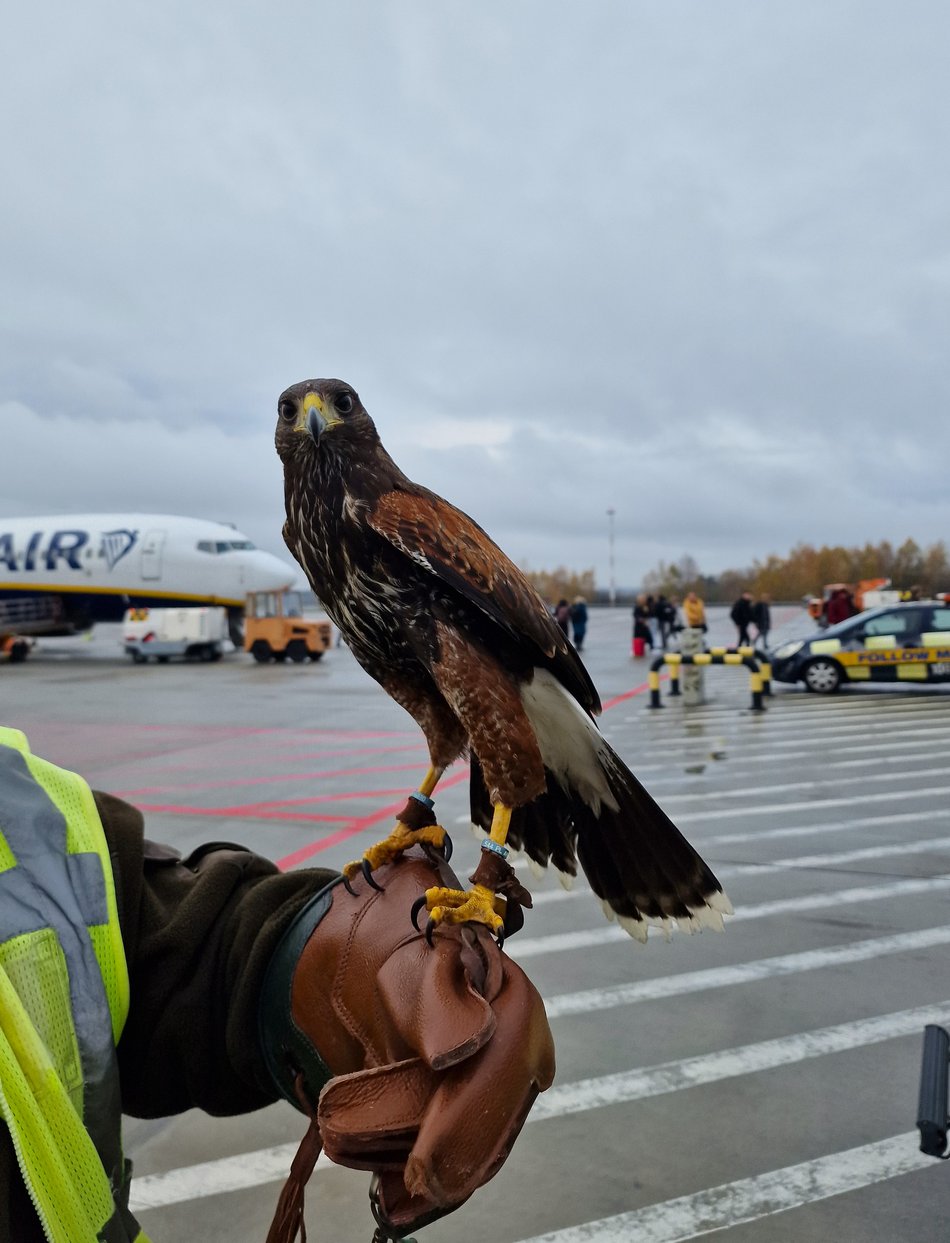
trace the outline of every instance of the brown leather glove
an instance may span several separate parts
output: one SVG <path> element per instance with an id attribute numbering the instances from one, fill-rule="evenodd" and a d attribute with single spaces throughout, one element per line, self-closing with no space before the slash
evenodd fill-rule
<path id="1" fill-rule="evenodd" d="M 479 925 L 438 926 L 431 947 L 410 922 L 412 903 L 434 885 L 460 888 L 457 878 L 436 852 L 417 847 L 375 873 L 380 893 L 359 876 L 352 881 L 356 898 L 338 883 L 315 897 L 288 929 L 269 968 L 262 995 L 261 1037 L 267 1063 L 282 1094 L 311 1115 L 327 1154 L 338 1164 L 375 1171 L 378 1176 L 375 1210 L 382 1225 L 393 1233 L 414 1230 L 457 1208 L 502 1166 L 538 1093 L 550 1086 L 555 1071 L 553 1042 L 541 998 L 520 967 L 499 950 L 487 929 Z M 270 1238 L 293 1238 L 286 1225 L 276 1232 L 277 1218 Z M 302 1183 L 296 1217 L 302 1213 Z M 310 1167 L 318 1149 L 313 1139 Z"/>

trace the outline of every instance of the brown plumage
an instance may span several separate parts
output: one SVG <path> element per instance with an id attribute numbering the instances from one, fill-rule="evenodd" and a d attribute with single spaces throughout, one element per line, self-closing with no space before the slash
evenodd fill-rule
<path id="1" fill-rule="evenodd" d="M 316 379 L 292 385 L 279 398 L 276 446 L 284 466 L 286 515 L 284 539 L 361 665 L 415 718 L 424 733 L 437 774 L 469 749 L 472 755 L 472 818 L 486 828 L 495 804 L 515 808 L 507 840 L 541 864 L 575 875 L 578 857 L 606 912 L 643 940 L 648 922 L 720 926 L 729 906 L 715 877 L 602 737 L 593 722 L 601 704 L 586 669 L 528 580 L 471 518 L 435 494 L 408 479 L 391 460 L 355 390 L 340 380 Z"/>

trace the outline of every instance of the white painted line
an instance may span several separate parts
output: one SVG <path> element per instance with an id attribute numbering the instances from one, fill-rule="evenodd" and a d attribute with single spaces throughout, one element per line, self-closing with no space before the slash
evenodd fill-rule
<path id="1" fill-rule="evenodd" d="M 532 1123 L 705 1085 L 918 1033 L 926 1024 L 943 1022 L 950 1004 L 950 1000 L 934 1005 L 883 1015 L 650 1067 L 582 1080 L 549 1089 L 535 1104 L 527 1121 Z M 132 1180 L 131 1210 L 140 1211 L 266 1184 L 286 1177 L 298 1145 L 287 1144 Z M 317 1168 L 327 1168 L 331 1163 L 322 1156 Z"/>
<path id="2" fill-rule="evenodd" d="M 703 850 L 713 846 L 753 842 L 854 831 L 865 828 L 906 823 L 919 823 L 922 813 L 918 810 L 907 812 L 843 821 L 839 820 L 761 831 L 719 834 L 702 839 Z M 927 819 L 930 824 L 950 817 L 950 809 L 944 808 L 926 812 Z"/>
<path id="3" fill-rule="evenodd" d="M 765 875 L 781 870 L 820 869 L 843 864 L 913 854 L 950 850 L 950 837 L 944 837 L 862 848 L 853 850 L 787 857 L 759 863 L 717 865 L 714 870 L 719 879 Z M 766 838 L 815 833 L 816 827 L 810 829 L 775 830 L 760 834 L 737 834 L 705 839 L 696 845 L 705 857 L 710 857 L 710 847 L 724 843 L 755 842 Z M 541 906 L 590 895 L 592 891 L 586 883 L 581 882 L 569 889 L 546 890 L 532 895 L 534 906 Z M 896 821 L 919 821 L 920 813 L 908 813 L 898 817 L 883 817 L 878 819 L 888 823 Z M 840 826 L 843 831 L 865 826 L 874 821 L 859 821 Z"/>
<path id="4" fill-rule="evenodd" d="M 882 764 L 903 765 L 902 774 L 913 774 L 902 751 L 913 751 L 920 762 L 926 762 L 945 749 L 950 739 L 950 726 L 936 731 L 901 731 L 901 741 L 883 737 L 880 742 L 851 746 L 835 746 L 833 753 L 835 758 L 829 759 L 827 740 L 818 741 L 812 746 L 792 751 L 783 741 L 775 740 L 772 745 L 751 747 L 743 740 L 723 738 L 721 747 L 709 740 L 700 746 L 686 738 L 684 747 L 663 747 L 663 762 L 641 762 L 646 754 L 638 748 L 636 758 L 629 762 L 641 780 L 647 775 L 657 773 L 675 774 L 679 782 L 728 771 L 730 777 L 746 769 L 768 764 L 774 765 L 780 758 L 783 768 L 791 762 L 820 758 L 822 771 L 871 767 Z M 680 769 L 686 766 L 704 765 L 702 774 L 683 773 Z M 921 738 L 906 739 L 907 732 L 921 733 Z M 862 756 L 866 758 L 841 759 L 836 758 L 848 755 Z M 713 758 L 711 751 L 723 752 L 722 758 Z"/>
<path id="5" fill-rule="evenodd" d="M 950 888 L 950 874 L 936 877 L 907 879 L 885 884 L 803 895 L 796 897 L 740 906 L 728 921 L 727 927 L 733 923 L 788 914 L 799 914 L 809 911 L 863 903 L 875 903 L 893 898 L 937 892 Z M 516 961 L 545 954 L 577 950 L 612 942 L 629 942 L 633 939 L 615 924 L 605 923 L 598 928 L 553 934 L 535 938 L 512 938 L 506 945 L 506 950 Z"/>
<path id="6" fill-rule="evenodd" d="M 771 697 L 777 708 L 775 720 L 786 726 L 823 721 L 828 729 L 836 722 L 849 723 L 864 719 L 883 720 L 911 717 L 939 720 L 946 712 L 950 697 L 946 692 L 928 699 L 920 696 L 900 698 L 866 696 L 862 699 L 827 701 L 789 697 L 783 691 Z M 648 708 L 645 695 L 641 714 L 632 716 L 632 721 L 644 718 L 655 722 L 659 728 L 675 728 L 685 723 L 707 724 L 717 721 L 730 721 L 738 725 L 763 720 L 760 716 L 738 712 L 735 703 L 718 705 L 709 704 L 677 714 L 674 706 L 674 715 L 669 717 Z M 662 696 L 664 704 L 669 696 Z"/>
<path id="7" fill-rule="evenodd" d="M 299 1144 L 295 1142 L 170 1170 L 162 1173 L 132 1178 L 130 1205 L 133 1213 L 209 1196 L 223 1194 L 286 1179 Z M 332 1167 L 332 1163 L 321 1154 L 316 1169 Z M 301 1137 L 305 1128 L 305 1121 L 301 1115 Z"/>
<path id="8" fill-rule="evenodd" d="M 585 1014 L 638 1003 L 750 983 L 830 967 L 873 961 L 881 957 L 931 948 L 950 943 L 950 927 L 938 927 L 900 934 L 863 940 L 844 945 L 745 962 L 725 967 L 693 971 L 647 980 L 559 995 L 543 999 L 549 1019 Z"/>
<path id="9" fill-rule="evenodd" d="M 950 697 L 945 697 L 942 702 L 929 710 L 918 705 L 907 706 L 899 711 L 882 710 L 869 713 L 788 712 L 780 701 L 773 715 L 768 709 L 765 714 L 737 713 L 734 707 L 717 712 L 694 714 L 643 712 L 625 718 L 625 723 L 642 724 L 645 720 L 651 728 L 640 744 L 644 751 L 661 749 L 665 744 L 690 741 L 690 735 L 683 729 L 697 726 L 726 734 L 740 735 L 753 745 L 779 735 L 785 740 L 795 736 L 808 743 L 813 737 L 836 736 L 841 733 L 902 736 L 909 732 L 940 730 L 946 725 Z M 604 733 L 612 722 L 612 717 L 602 719 Z"/>
<path id="10" fill-rule="evenodd" d="M 757 804 L 752 806 L 727 808 L 718 810 L 693 812 L 687 811 L 675 813 L 675 818 L 680 827 L 685 823 L 699 823 L 713 819 L 734 818 L 751 815 L 775 815 L 804 810 L 815 811 L 831 807 L 854 806 L 857 796 L 853 795 L 849 797 L 808 800 L 785 803 L 777 802 Z M 933 787 L 905 789 L 860 795 L 861 804 L 884 802 L 900 798 L 908 803 L 913 800 L 928 798 L 946 798 L 947 785 Z M 656 800 L 662 804 L 675 800 Z"/>
<path id="11" fill-rule="evenodd" d="M 935 1168 L 939 1163 L 918 1151 L 919 1136 L 915 1131 L 705 1190 L 654 1205 L 532 1237 L 520 1243 L 680 1243 L 862 1188 L 928 1167 Z"/>
<path id="12" fill-rule="evenodd" d="M 646 744 L 638 742 L 634 754 L 634 764 L 662 760 L 677 760 L 680 756 L 702 754 L 703 748 L 725 752 L 727 758 L 736 758 L 737 754 L 760 757 L 769 754 L 783 753 L 787 750 L 840 754 L 855 748 L 890 748 L 890 743 L 916 741 L 923 751 L 932 740 L 936 752 L 946 740 L 947 729 L 942 725 L 938 727 L 893 726 L 878 729 L 871 725 L 854 728 L 830 729 L 801 732 L 785 730 L 772 730 L 751 735 L 726 728 L 697 737 L 681 731 L 662 740 Z"/>
<path id="13" fill-rule="evenodd" d="M 679 804 L 689 801 L 716 801 L 733 798 L 760 797 L 764 794 L 778 794 L 798 790 L 811 790 L 834 789 L 855 785 L 863 787 L 875 782 L 897 782 L 937 776 L 950 777 L 950 766 L 946 763 L 936 767 L 911 771 L 879 773 L 829 779 L 822 778 L 778 784 L 779 783 L 758 782 L 752 786 L 712 791 L 700 791 L 683 794 L 665 795 L 665 802 Z M 683 784 L 683 776 L 678 776 L 665 781 L 651 783 L 650 793 L 657 799 L 657 790 L 673 781 L 680 788 Z"/>
<path id="14" fill-rule="evenodd" d="M 945 1023 L 950 1000 L 926 1006 L 850 1022 L 644 1068 L 591 1078 L 551 1088 L 537 1099 L 528 1121 L 535 1122 L 653 1097 L 756 1073 L 923 1032 L 924 1025 Z"/>
<path id="15" fill-rule="evenodd" d="M 744 877 L 767 874 L 777 870 L 827 868 L 831 866 L 891 857 L 950 850 L 950 837 L 901 842 L 889 845 L 862 848 L 853 850 L 783 858 L 764 863 L 717 866 L 716 873 L 720 879 L 731 876 Z"/>

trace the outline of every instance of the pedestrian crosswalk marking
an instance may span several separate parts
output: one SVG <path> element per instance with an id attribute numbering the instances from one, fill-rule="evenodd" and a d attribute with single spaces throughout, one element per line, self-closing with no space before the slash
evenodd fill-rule
<path id="1" fill-rule="evenodd" d="M 879 885 L 871 885 L 803 895 L 785 899 L 778 898 L 762 903 L 740 905 L 729 921 L 730 926 L 745 921 L 841 906 L 865 903 L 871 904 L 889 899 L 936 892 L 950 888 L 950 874 L 933 877 L 904 879 Z M 605 923 L 595 928 L 511 941 L 507 948 L 517 961 L 545 954 L 587 948 L 615 941 L 630 944 L 630 937 L 615 924 Z"/>
<path id="2" fill-rule="evenodd" d="M 527 1122 L 538 1123 L 567 1115 L 679 1091 L 915 1034 L 928 1023 L 942 1022 L 950 1009 L 949 1000 L 932 1005 L 883 1015 L 644 1068 L 640 1068 L 556 1086 L 537 1099 Z M 287 1144 L 134 1179 L 132 1186 L 132 1210 L 136 1212 L 258 1186 L 285 1178 L 298 1145 Z M 317 1169 L 324 1169 L 332 1164 L 322 1157 Z"/>
<path id="3" fill-rule="evenodd" d="M 945 926 L 859 941 L 844 945 L 749 961 L 723 967 L 681 973 L 665 977 L 546 997 L 545 1006 L 549 1019 L 585 1014 L 648 1001 L 729 987 L 831 967 L 872 961 L 880 957 L 916 951 L 950 943 L 950 927 Z"/>
<path id="4" fill-rule="evenodd" d="M 916 1132 L 908 1132 L 872 1143 L 715 1187 L 596 1221 L 592 1221 L 524 1239 L 520 1243 L 681 1243 L 717 1231 L 751 1222 L 930 1167 L 937 1179 L 946 1175 L 936 1161 L 918 1152 Z"/>
<path id="5" fill-rule="evenodd" d="M 737 877 L 745 878 L 770 874 L 782 870 L 814 870 L 863 861 L 931 852 L 937 853 L 950 849 L 950 836 L 859 848 L 845 851 L 787 857 L 760 863 L 745 863 L 720 865 L 715 867 L 716 876 L 721 880 Z M 590 889 L 586 885 L 564 890 L 548 890 L 533 897 L 533 905 L 538 906 L 579 896 L 590 895 Z M 709 847 L 714 843 L 708 839 L 702 843 L 704 857 L 714 862 Z"/>
<path id="6" fill-rule="evenodd" d="M 900 1037 L 921 1034 L 926 1025 L 943 1023 L 950 1012 L 950 999 L 931 1005 L 854 1021 L 639 1069 L 634 1069 L 554 1086 L 538 1099 L 528 1120 L 534 1122 L 643 1099 L 794 1064 L 814 1058 L 856 1049 Z"/>

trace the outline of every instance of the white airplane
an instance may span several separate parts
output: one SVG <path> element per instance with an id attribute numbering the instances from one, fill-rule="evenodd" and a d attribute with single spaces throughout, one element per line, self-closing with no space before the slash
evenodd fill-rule
<path id="1" fill-rule="evenodd" d="M 85 514 L 0 519 L 0 638 L 6 635 L 69 635 L 89 630 L 96 621 L 120 621 L 129 607 L 178 607 L 196 605 L 227 606 L 233 639 L 239 640 L 246 593 L 253 591 L 275 591 L 291 586 L 297 571 L 275 556 L 256 549 L 250 540 L 230 525 L 179 516 L 138 513 Z"/>

